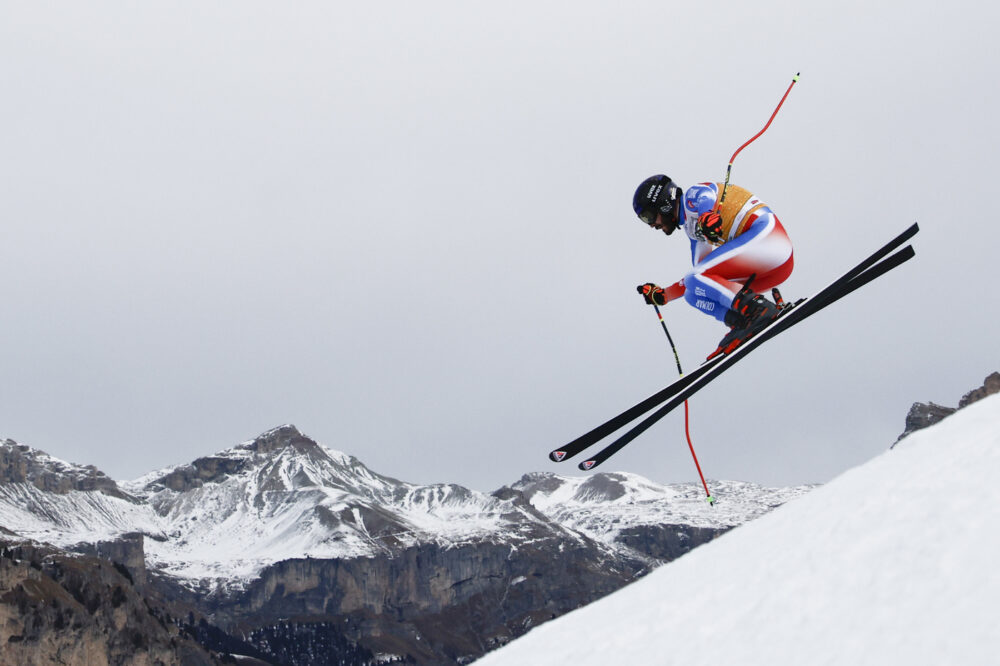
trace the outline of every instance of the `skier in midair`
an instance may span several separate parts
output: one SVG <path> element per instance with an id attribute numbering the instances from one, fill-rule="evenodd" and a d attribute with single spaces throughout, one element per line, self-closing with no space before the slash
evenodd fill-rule
<path id="1" fill-rule="evenodd" d="M 793 268 L 793 249 L 787 233 L 773 211 L 761 200 L 746 189 L 731 185 L 726 188 L 724 201 L 716 207 L 721 187 L 716 183 L 699 183 L 685 191 L 664 174 L 658 174 L 644 180 L 636 190 L 633 200 L 633 209 L 640 219 L 652 228 L 669 235 L 682 227 L 691 241 L 692 269 L 680 280 L 664 289 L 651 282 L 637 287 L 648 303 L 662 305 L 683 296 L 690 305 L 726 324 L 730 330 L 709 357 L 729 352 L 765 327 L 778 316 L 781 307 L 780 294 L 773 293 L 777 302 L 772 302 L 756 291 L 774 288 L 788 278 Z"/>

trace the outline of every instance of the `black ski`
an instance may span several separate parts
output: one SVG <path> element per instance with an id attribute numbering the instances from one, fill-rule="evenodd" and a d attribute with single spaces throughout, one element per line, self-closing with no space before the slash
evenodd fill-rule
<path id="1" fill-rule="evenodd" d="M 662 403 L 683 392 L 710 373 L 714 376 L 745 353 L 771 337 L 779 330 L 783 330 L 852 291 L 850 283 L 865 276 L 866 272 L 916 234 L 919 226 L 914 224 L 814 296 L 797 302 L 771 325 L 729 354 L 717 356 L 703 364 L 693 372 L 680 378 L 672 384 L 560 448 L 549 453 L 550 460 L 559 462 L 570 458 Z M 872 275 L 866 282 L 879 275 Z"/>
<path id="2" fill-rule="evenodd" d="M 597 452 L 594 456 L 580 463 L 578 467 L 585 471 L 593 469 L 640 435 L 671 411 L 713 380 L 763 342 L 801 321 L 913 257 L 915 253 L 909 246 L 874 266 L 846 284 L 843 290 L 838 293 L 830 295 L 821 302 L 814 303 L 815 297 L 807 300 L 797 309 L 799 316 L 795 318 L 789 317 L 781 318 L 733 352 L 734 358 L 730 363 L 715 366 L 701 377 L 699 381 L 687 387 L 642 421 L 612 443 Z M 744 351 L 740 354 L 736 354 L 740 349 Z"/>

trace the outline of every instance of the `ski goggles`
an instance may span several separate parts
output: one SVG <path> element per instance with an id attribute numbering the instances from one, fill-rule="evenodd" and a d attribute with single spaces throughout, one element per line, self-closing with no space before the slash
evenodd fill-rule
<path id="1" fill-rule="evenodd" d="M 655 224 L 659 212 L 657 208 L 650 203 L 649 205 L 645 206 L 638 212 L 638 216 L 642 221 L 651 226 Z"/>
<path id="2" fill-rule="evenodd" d="M 638 217 L 648 225 L 652 226 L 656 224 L 658 215 L 662 215 L 665 220 L 670 220 L 675 207 L 675 201 L 670 198 L 672 195 L 672 187 L 665 187 L 663 193 L 660 198 L 661 200 L 656 202 L 652 201 L 647 202 L 642 206 L 638 212 Z"/>

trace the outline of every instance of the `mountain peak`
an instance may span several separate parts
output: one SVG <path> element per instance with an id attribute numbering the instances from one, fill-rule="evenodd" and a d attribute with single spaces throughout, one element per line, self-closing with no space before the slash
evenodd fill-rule
<path id="1" fill-rule="evenodd" d="M 289 448 L 306 453 L 312 453 L 320 448 L 317 442 L 307 437 L 295 426 L 291 424 L 285 424 L 272 429 L 243 444 L 239 448 L 261 455 L 266 455 Z"/>
<path id="2" fill-rule="evenodd" d="M 330 454 L 316 442 L 306 436 L 294 425 L 286 424 L 270 430 L 249 441 L 216 454 L 199 458 L 190 463 L 166 470 L 164 474 L 148 481 L 148 477 L 143 480 L 147 486 L 154 485 L 161 486 L 176 492 L 184 492 L 201 486 L 207 483 L 218 483 L 258 465 L 276 458 L 288 452 L 315 460 L 320 459 L 329 460 Z"/>

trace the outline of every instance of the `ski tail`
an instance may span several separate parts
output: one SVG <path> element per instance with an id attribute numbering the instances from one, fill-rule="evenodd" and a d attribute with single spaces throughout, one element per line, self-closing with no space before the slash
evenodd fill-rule
<path id="1" fill-rule="evenodd" d="M 556 462 L 561 462 L 572 457 L 646 413 L 695 381 L 716 363 L 725 357 L 720 356 L 701 366 L 693 372 L 683 376 L 667 387 L 656 393 L 563 446 L 550 452 L 549 457 Z"/>

